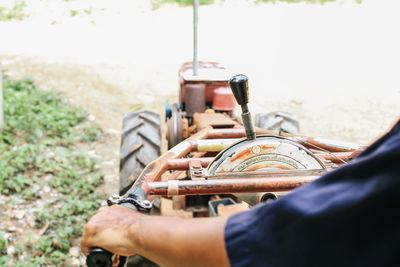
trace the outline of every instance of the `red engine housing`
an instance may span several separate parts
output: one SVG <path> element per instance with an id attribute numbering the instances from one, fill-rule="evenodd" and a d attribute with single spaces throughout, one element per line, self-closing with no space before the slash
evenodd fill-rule
<path id="1" fill-rule="evenodd" d="M 198 75 L 193 76 L 193 62 L 187 62 L 183 64 L 179 71 L 180 90 L 179 99 L 184 109 L 187 109 L 188 99 L 186 98 L 191 96 L 187 94 L 187 86 L 193 84 L 202 84 L 206 87 L 204 88 L 205 98 L 205 105 L 207 107 L 212 107 L 216 109 L 221 108 L 220 111 L 232 111 L 236 105 L 236 100 L 233 103 L 234 97 L 231 91 L 223 90 L 215 95 L 215 91 L 220 88 L 229 88 L 229 74 L 221 64 L 216 62 L 208 62 L 200 61 L 198 68 Z M 196 110 L 196 112 L 202 112 L 205 110 Z M 213 102 L 217 99 L 217 103 Z M 187 115 L 192 116 L 192 113 Z M 189 110 L 193 110 L 191 107 Z"/>

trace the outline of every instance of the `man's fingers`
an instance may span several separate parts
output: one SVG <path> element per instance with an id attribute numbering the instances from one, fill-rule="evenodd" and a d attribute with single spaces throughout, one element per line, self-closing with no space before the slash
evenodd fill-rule
<path id="1" fill-rule="evenodd" d="M 119 262 L 119 257 L 121 256 L 116 256 L 113 261 L 113 265 L 111 266 L 116 267 L 118 266 L 120 261 Z"/>
<path id="2" fill-rule="evenodd" d="M 81 249 L 85 256 L 86 256 L 90 253 L 91 249 L 90 247 L 86 246 L 84 239 L 82 239 L 81 244 Z"/>

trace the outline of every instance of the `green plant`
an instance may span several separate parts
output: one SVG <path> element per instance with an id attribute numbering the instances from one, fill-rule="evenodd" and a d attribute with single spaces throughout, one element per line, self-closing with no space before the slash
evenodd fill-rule
<path id="1" fill-rule="evenodd" d="M 6 21 L 15 19 L 20 20 L 21 20 L 26 16 L 23 12 L 24 8 L 25 8 L 26 4 L 23 0 L 22 2 L 17 2 L 12 8 L 0 7 L 0 21 Z"/>
<path id="2" fill-rule="evenodd" d="M 33 202 L 39 198 L 45 201 L 44 208 L 36 211 L 37 228 L 46 226 L 46 232 L 38 239 L 32 240 L 19 250 L 27 252 L 28 256 L 16 261 L 15 266 L 38 266 L 42 265 L 61 266 L 68 265 L 68 251 L 75 239 L 82 235 L 86 221 L 98 209 L 102 197 L 96 192 L 96 188 L 103 182 L 103 176 L 96 166 L 96 159 L 90 156 L 86 151 L 78 149 L 75 144 L 95 141 L 102 134 L 99 126 L 86 120 L 87 114 L 84 110 L 63 104 L 58 93 L 41 91 L 30 79 L 14 80 L 5 77 L 3 81 L 5 124 L 0 130 L 0 193 L 7 195 L 13 194 L 27 201 Z M 0 265 L 5 265 L 8 260 L 1 255 L 7 244 L 7 240 L 3 240 L 4 234 L 0 232 Z M 54 197 L 45 196 L 37 190 L 47 186 Z"/>
<path id="3" fill-rule="evenodd" d="M 8 242 L 8 241 L 5 236 L 5 232 L 1 231 L 0 232 L 0 266 L 6 266 L 8 262 L 8 256 L 6 256 L 6 250 Z"/>
<path id="4" fill-rule="evenodd" d="M 74 17 L 74 16 L 78 15 L 79 12 L 76 10 L 70 10 L 70 16 Z"/>
<path id="5" fill-rule="evenodd" d="M 1 231 L 0 232 L 0 255 L 4 253 L 7 247 L 8 242 L 5 236 L 5 232 Z"/>

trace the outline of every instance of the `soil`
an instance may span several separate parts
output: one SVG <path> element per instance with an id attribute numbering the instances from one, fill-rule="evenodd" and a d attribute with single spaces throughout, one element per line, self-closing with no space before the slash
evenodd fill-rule
<path id="1" fill-rule="evenodd" d="M 236 0 L 200 8 L 199 35 L 200 59 L 219 61 L 227 65 L 231 73 L 246 73 L 250 78 L 251 109 L 253 113 L 279 110 L 292 113 L 299 119 L 302 133 L 364 144 L 368 143 L 385 130 L 400 114 L 400 83 L 397 72 L 400 60 L 400 42 L 393 32 L 397 32 L 400 19 L 395 12 L 398 2 L 386 0 L 384 5 L 378 5 L 371 1 L 363 1 L 362 6 L 349 1 L 325 5 L 287 4 L 269 4 L 257 5 L 249 2 Z M 188 7 L 167 6 L 153 11 L 150 1 L 96 1 L 96 6 L 90 1 L 27 1 L 29 17 L 24 20 L 0 23 L 1 44 L 0 49 L 0 67 L 13 78 L 30 77 L 44 89 L 62 92 L 67 102 L 84 107 L 104 130 L 104 135 L 96 147 L 105 176 L 105 194 L 117 193 L 118 184 L 118 164 L 121 125 L 123 113 L 140 107 L 164 114 L 164 101 L 177 101 L 178 83 L 177 72 L 181 64 L 192 59 L 192 9 Z M 371 14 L 379 18 L 370 20 Z M 72 11 L 79 12 L 72 16 Z"/>

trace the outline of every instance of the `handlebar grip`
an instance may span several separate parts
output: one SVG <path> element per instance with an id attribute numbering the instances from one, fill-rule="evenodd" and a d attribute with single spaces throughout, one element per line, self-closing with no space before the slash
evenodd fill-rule
<path id="1" fill-rule="evenodd" d="M 89 254 L 86 259 L 86 263 L 88 267 L 112 267 L 113 259 L 113 254 L 107 251 L 100 248 L 94 248 Z M 124 265 L 120 265 L 118 266 L 122 266 Z"/>
<path id="2" fill-rule="evenodd" d="M 101 248 L 93 248 L 86 258 L 86 263 L 88 267 L 112 267 L 113 259 L 113 254 L 110 252 Z M 125 264 L 127 257 L 125 256 L 120 256 L 119 259 L 119 263 L 118 267 L 123 267 Z M 119 205 L 121 205 L 131 209 L 137 211 L 137 209 L 133 204 L 129 203 L 123 203 Z"/>

